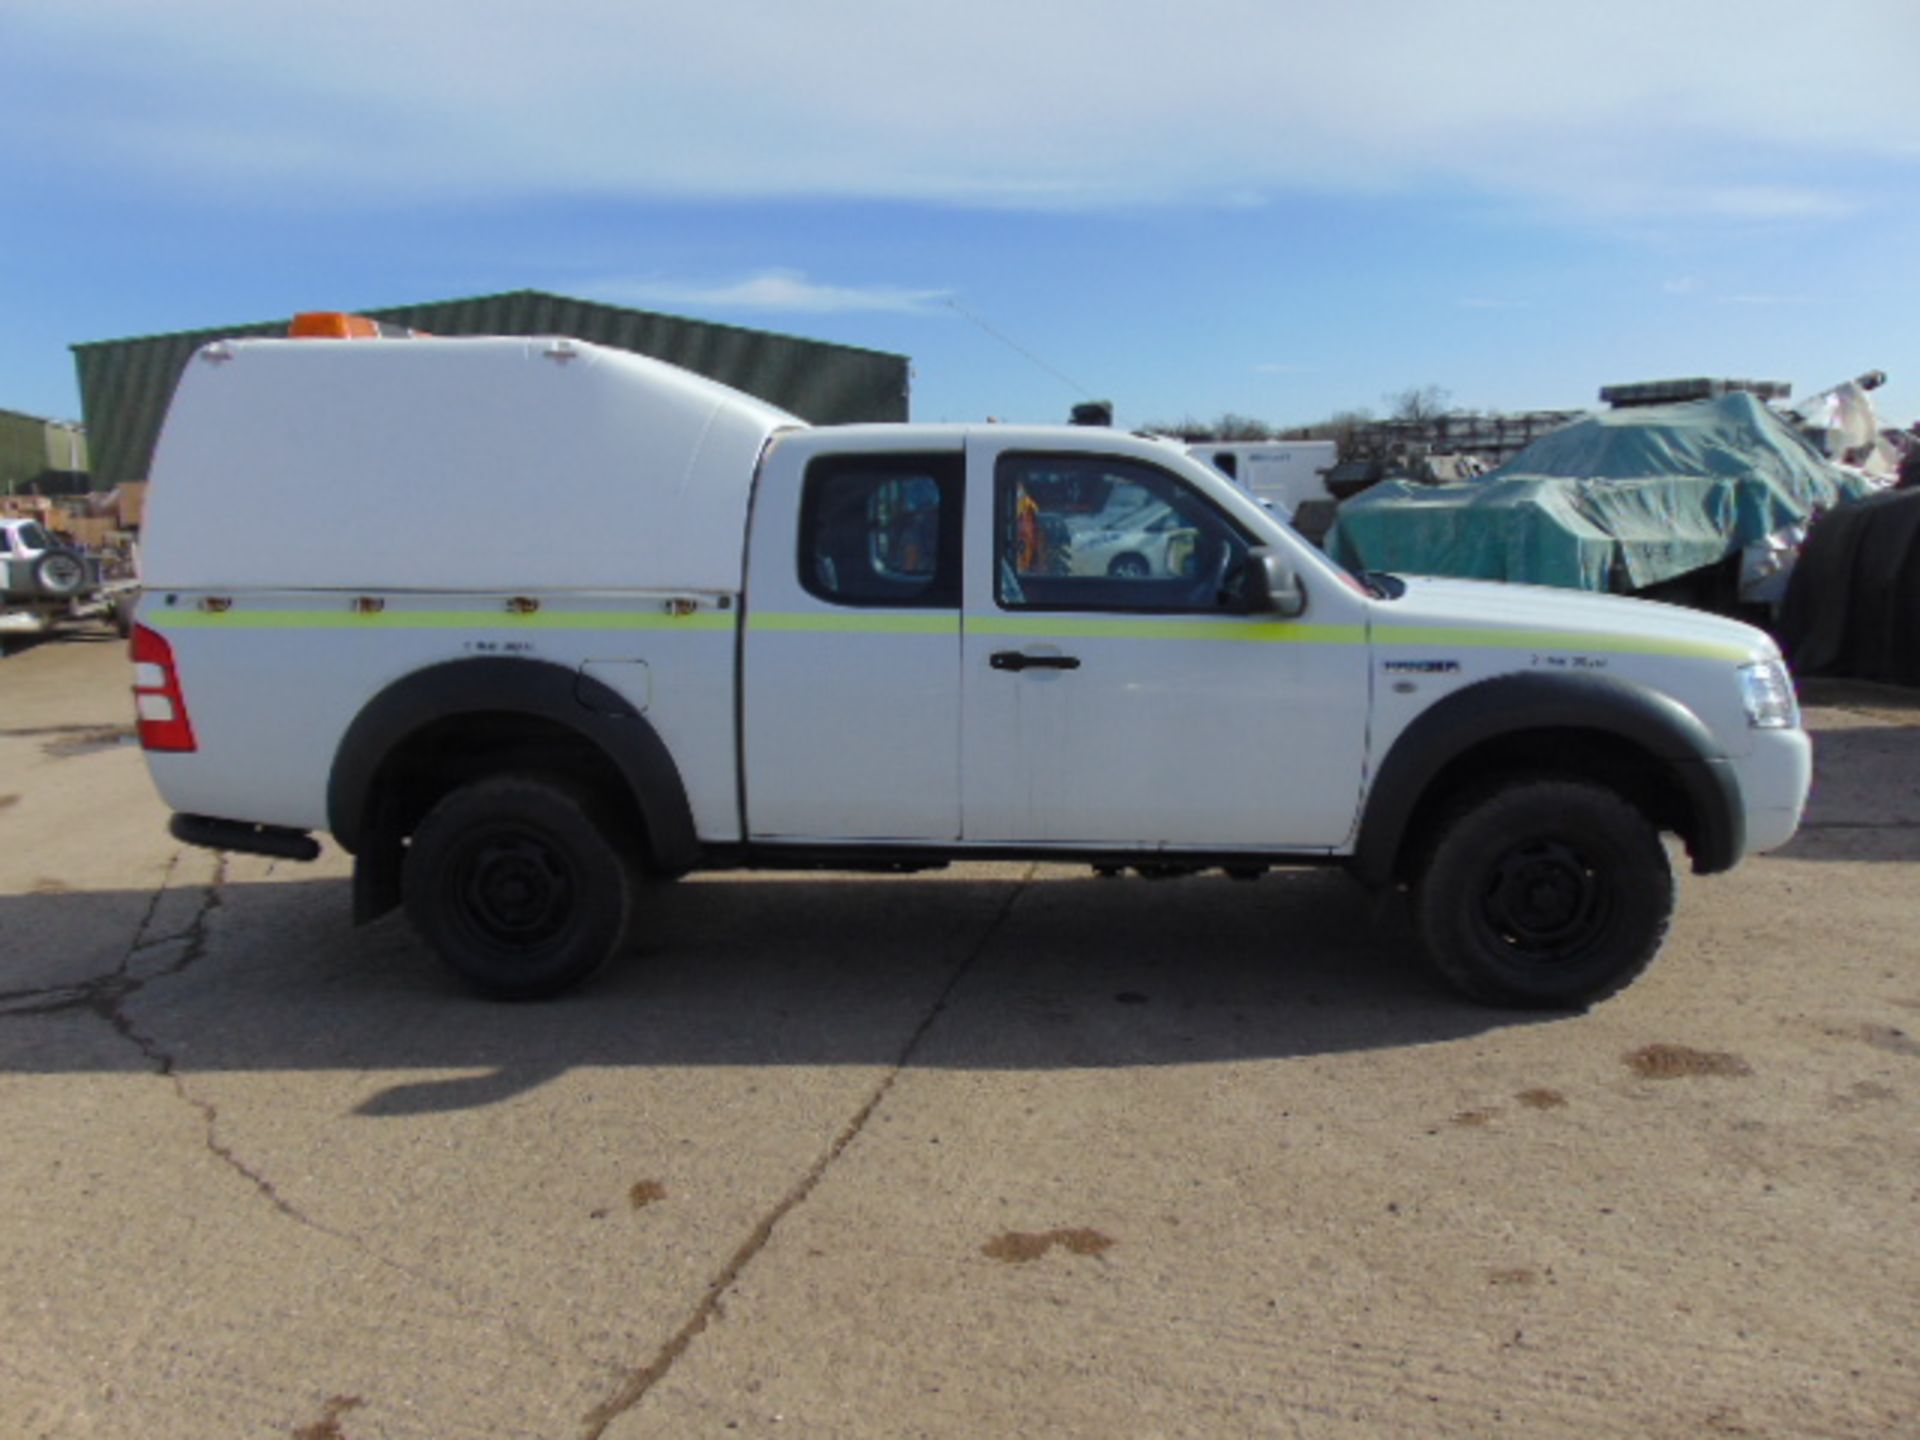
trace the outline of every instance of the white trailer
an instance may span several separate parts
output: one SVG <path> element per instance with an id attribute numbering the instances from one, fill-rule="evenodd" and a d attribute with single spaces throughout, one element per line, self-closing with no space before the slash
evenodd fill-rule
<path id="1" fill-rule="evenodd" d="M 1220 471 L 1257 500 L 1263 501 L 1289 520 L 1304 501 L 1332 498 L 1326 489 L 1323 475 L 1337 463 L 1337 443 L 1326 441 L 1212 442 L 1188 445 L 1189 454 Z"/>

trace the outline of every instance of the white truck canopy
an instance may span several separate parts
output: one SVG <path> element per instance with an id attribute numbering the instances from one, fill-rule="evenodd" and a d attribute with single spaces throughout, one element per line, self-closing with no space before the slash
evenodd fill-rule
<path id="1" fill-rule="evenodd" d="M 548 338 L 418 338 L 401 340 L 233 340 L 202 347 L 180 381 L 157 447 L 151 478 L 158 498 L 144 541 L 144 580 L 149 589 L 365 589 L 438 591 L 655 589 L 738 590 L 749 489 L 758 457 L 771 434 L 806 422 L 751 397 L 674 366 L 587 342 Z"/>

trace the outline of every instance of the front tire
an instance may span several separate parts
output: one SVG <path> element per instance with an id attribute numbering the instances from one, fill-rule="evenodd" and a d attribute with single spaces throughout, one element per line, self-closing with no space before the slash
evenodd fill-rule
<path id="1" fill-rule="evenodd" d="M 585 792 L 559 780 L 529 775 L 500 775 L 472 782 L 449 793 L 422 819 L 408 847 L 402 876 L 405 910 L 418 933 L 472 989 L 493 999 L 524 1000 L 550 997 L 584 980 L 620 947 L 628 937 L 638 886 L 636 867 L 614 828 Z"/>
<path id="2" fill-rule="evenodd" d="M 1468 996 L 1495 1005 L 1531 1008 L 1581 1008 L 1617 992 L 1644 971 L 1664 941 L 1674 907 L 1673 870 L 1658 832 L 1639 811 L 1608 789 L 1576 781 L 1530 780 L 1480 793 L 1454 809 L 1439 827 L 1413 886 L 1414 917 L 1431 961 L 1442 977 Z"/>

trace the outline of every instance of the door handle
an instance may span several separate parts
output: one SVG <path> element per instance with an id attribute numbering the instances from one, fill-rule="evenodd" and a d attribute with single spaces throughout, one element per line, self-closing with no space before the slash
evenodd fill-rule
<path id="1" fill-rule="evenodd" d="M 1016 651 L 1001 651 L 990 654 L 990 667 L 999 670 L 1016 672 L 1031 668 L 1070 670 L 1080 668 L 1081 660 L 1077 657 L 1058 655 L 1031 655 Z"/>

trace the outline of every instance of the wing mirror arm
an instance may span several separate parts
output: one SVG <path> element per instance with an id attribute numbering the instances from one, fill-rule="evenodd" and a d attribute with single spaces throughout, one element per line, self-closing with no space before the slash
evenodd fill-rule
<path id="1" fill-rule="evenodd" d="M 1248 555 L 1248 589 L 1249 609 L 1255 613 L 1268 613 L 1284 618 L 1295 618 L 1304 612 L 1306 595 L 1297 574 L 1278 550 L 1266 547 L 1256 547 Z"/>

